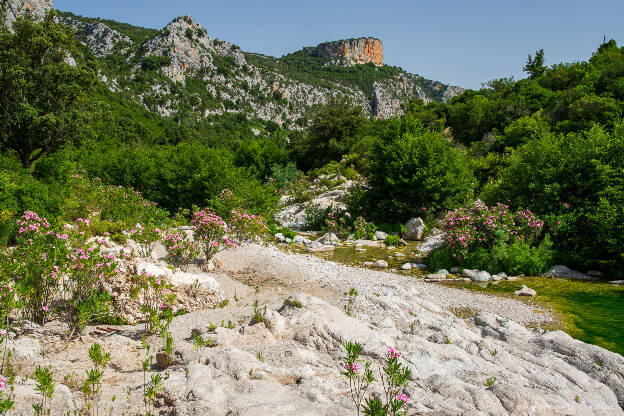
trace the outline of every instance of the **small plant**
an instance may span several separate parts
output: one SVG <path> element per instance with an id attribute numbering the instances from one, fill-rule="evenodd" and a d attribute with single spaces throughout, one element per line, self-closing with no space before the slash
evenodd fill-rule
<path id="1" fill-rule="evenodd" d="M 213 332 L 217 329 L 217 325 L 216 325 L 211 322 L 209 322 L 208 329 L 209 332 Z"/>
<path id="2" fill-rule="evenodd" d="M 258 351 L 256 355 L 257 359 L 261 362 L 264 363 L 264 359 L 263 354 L 261 351 Z"/>
<path id="3" fill-rule="evenodd" d="M 294 299 L 292 302 L 293 306 L 300 309 L 301 308 L 303 307 L 302 303 L 298 299 Z"/>
<path id="4" fill-rule="evenodd" d="M 226 326 L 226 328 L 230 329 L 234 329 L 235 328 L 235 324 L 230 320 L 228 320 L 228 322 Z"/>
<path id="5" fill-rule="evenodd" d="M 202 350 L 207 347 L 210 348 L 214 347 L 215 343 L 214 339 L 210 338 L 203 338 L 199 333 L 198 335 L 197 333 L 193 335 L 193 342 L 194 348 L 197 352 L 198 351 Z"/>
<path id="6" fill-rule="evenodd" d="M 110 353 L 104 352 L 100 344 L 94 343 L 89 349 L 89 356 L 94 368 L 90 370 L 86 371 L 86 379 L 83 384 L 81 389 L 84 399 L 84 407 L 83 411 L 87 414 L 94 415 L 99 413 L 98 408 L 98 403 L 101 392 L 101 382 L 104 374 L 104 370 L 111 358 Z"/>
<path id="7" fill-rule="evenodd" d="M 388 235 L 384 241 L 384 244 L 387 246 L 398 246 L 400 245 L 400 241 L 401 239 L 399 235 Z"/>
<path id="8" fill-rule="evenodd" d="M 160 374 L 152 374 L 145 390 L 145 396 L 149 405 L 150 410 L 149 415 L 154 415 L 154 409 L 155 411 L 154 404 L 156 395 L 164 389 L 163 379 Z"/>
<path id="9" fill-rule="evenodd" d="M 139 244 L 140 248 L 140 252 L 141 256 L 146 257 L 150 256 L 152 252 L 154 244 L 161 239 L 161 235 L 162 233 L 161 229 L 152 224 L 148 224 L 145 226 L 140 225 L 142 224 L 138 224 L 135 228 L 130 231 L 130 236 Z"/>
<path id="10" fill-rule="evenodd" d="M 257 284 L 254 288 L 255 289 L 255 293 L 258 294 L 260 293 L 260 288 Z"/>
<path id="11" fill-rule="evenodd" d="M 35 388 L 35 391 L 41 395 L 41 402 L 32 406 L 36 416 L 50 415 L 50 403 L 54 394 L 55 384 L 52 378 L 52 374 L 49 368 L 38 366 L 35 371 L 35 377 L 37 381 Z"/>
<path id="12" fill-rule="evenodd" d="M 368 238 L 374 236 L 376 229 L 375 225 L 371 222 L 367 222 L 364 218 L 360 216 L 355 221 L 353 225 L 352 233 L 353 233 L 355 239 L 359 239 Z"/>
<path id="13" fill-rule="evenodd" d="M 580 403 L 581 400 L 579 396 L 577 394 L 575 397 L 575 401 L 578 403 Z"/>
<path id="14" fill-rule="evenodd" d="M 15 403 L 12 401 L 10 396 L 5 397 L 5 392 L 7 385 L 13 384 L 11 378 L 8 379 L 0 374 L 0 415 L 6 415 L 8 411 L 12 409 Z"/>
<path id="15" fill-rule="evenodd" d="M 357 415 L 359 416 L 363 400 L 370 385 L 375 379 L 369 362 L 365 362 L 363 371 L 360 373 L 360 366 L 363 361 L 359 358 L 361 350 L 360 344 L 347 341 L 345 344 L 346 355 L 343 366 L 345 370 L 341 374 L 349 379 L 350 395 L 356 409 Z"/>
<path id="16" fill-rule="evenodd" d="M 492 377 L 487 378 L 486 383 L 486 384 L 488 387 L 492 387 L 496 382 L 497 378 L 492 376 Z"/>
<path id="17" fill-rule="evenodd" d="M 492 357 L 495 357 L 497 355 L 498 351 L 495 349 L 490 351 Z"/>
<path id="18" fill-rule="evenodd" d="M 351 288 L 349 291 L 344 293 L 346 297 L 346 305 L 343 306 L 346 314 L 349 316 L 354 316 L 354 312 L 353 308 L 355 299 L 358 295 L 358 292 L 354 289 L 356 288 Z"/>
<path id="19" fill-rule="evenodd" d="M 253 370 L 254 372 L 253 368 L 250 368 L 248 373 L 250 378 L 251 377 L 253 376 Z"/>
<path id="20" fill-rule="evenodd" d="M 259 305 L 259 301 L 256 299 L 255 301 L 254 299 L 253 309 L 253 313 L 250 321 L 251 325 L 262 322 L 264 322 L 264 318 L 260 311 Z"/>
<path id="21" fill-rule="evenodd" d="M 234 295 L 233 297 L 235 302 L 238 302 L 239 300 L 238 296 L 237 295 L 236 291 L 235 290 Z"/>
<path id="22" fill-rule="evenodd" d="M 447 344 L 452 344 L 452 340 L 447 336 L 445 334 L 444 339 L 444 343 Z"/>
<path id="23" fill-rule="evenodd" d="M 167 260 L 174 266 L 186 270 L 189 264 L 201 255 L 201 250 L 199 245 L 197 242 L 190 240 L 186 233 L 181 231 L 173 231 L 169 230 L 163 237 L 163 243 L 167 252 Z"/>

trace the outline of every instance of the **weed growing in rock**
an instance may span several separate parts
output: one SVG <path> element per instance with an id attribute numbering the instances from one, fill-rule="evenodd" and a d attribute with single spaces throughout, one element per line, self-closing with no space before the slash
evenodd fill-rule
<path id="1" fill-rule="evenodd" d="M 254 300 L 253 309 L 253 313 L 250 322 L 251 326 L 257 323 L 264 322 L 264 318 L 261 312 L 260 311 L 259 302 L 256 298 L 256 300 Z"/>
<path id="2" fill-rule="evenodd" d="M 345 370 L 341 374 L 349 379 L 350 395 L 356 409 L 357 416 L 359 416 L 363 401 L 370 384 L 375 381 L 369 362 L 364 362 L 364 367 L 361 373 L 360 368 L 363 361 L 359 358 L 361 350 L 360 344 L 347 341 L 345 344 L 346 354 L 343 366 Z"/>
<path id="3" fill-rule="evenodd" d="M 349 316 L 354 316 L 354 308 L 353 310 L 354 302 L 355 300 L 358 295 L 358 292 L 354 289 L 356 288 L 352 288 L 347 292 L 343 293 L 346 297 L 346 303 L 343 307 L 345 311 L 345 313 Z"/>
<path id="4" fill-rule="evenodd" d="M 0 414 L 3 415 L 7 414 L 7 412 L 13 408 L 14 404 L 15 403 L 11 400 L 11 396 L 6 394 L 7 387 L 13 384 L 12 376 L 7 379 L 4 375 L 0 375 Z"/>
<path id="5" fill-rule="evenodd" d="M 151 416 L 155 414 L 155 408 L 154 404 L 156 395 L 164 389 L 164 385 L 163 378 L 160 374 L 152 374 L 145 390 L 145 396 L 149 405 L 149 410 L 146 414 Z"/>
<path id="6" fill-rule="evenodd" d="M 258 351 L 256 355 L 257 359 L 261 362 L 264 363 L 264 357 L 262 352 L 260 351 Z"/>
<path id="7" fill-rule="evenodd" d="M 206 347 L 210 348 L 214 347 L 215 343 L 214 339 L 210 338 L 204 338 L 199 334 L 195 333 L 194 335 L 193 333 L 193 341 L 194 349 L 197 351 L 201 351 Z"/>
<path id="8" fill-rule="evenodd" d="M 452 340 L 447 336 L 445 334 L 444 339 L 444 343 L 447 344 L 452 344 Z"/>
<path id="9" fill-rule="evenodd" d="M 104 374 L 104 370 L 108 364 L 111 358 L 110 353 L 104 352 L 100 344 L 94 343 L 89 349 L 89 356 L 94 368 L 86 372 L 86 379 L 83 384 L 81 390 L 84 400 L 84 414 L 93 415 L 99 414 L 98 406 L 101 393 L 101 382 Z"/>
<path id="10" fill-rule="evenodd" d="M 33 405 L 33 409 L 36 416 L 50 415 L 50 403 L 54 394 L 55 384 L 52 378 L 52 374 L 49 368 L 38 366 L 35 371 L 35 377 L 37 381 L 36 383 L 35 390 L 41 397 L 40 403 Z"/>
<path id="11" fill-rule="evenodd" d="M 229 304 L 229 300 L 227 299 L 225 299 L 219 303 L 218 306 L 220 308 L 224 308 Z"/>
<path id="12" fill-rule="evenodd" d="M 493 376 L 486 379 L 486 385 L 489 387 L 493 387 L 496 382 L 497 378 Z"/>

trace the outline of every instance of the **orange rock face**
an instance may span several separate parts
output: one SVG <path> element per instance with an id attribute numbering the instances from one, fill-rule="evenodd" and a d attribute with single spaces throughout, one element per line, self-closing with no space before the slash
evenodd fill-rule
<path id="1" fill-rule="evenodd" d="M 380 39 L 373 38 L 360 38 L 356 39 L 352 39 L 323 43 L 317 46 L 315 55 L 323 57 L 342 60 L 351 65 L 359 64 L 372 63 L 377 66 L 383 66 L 383 45 Z"/>

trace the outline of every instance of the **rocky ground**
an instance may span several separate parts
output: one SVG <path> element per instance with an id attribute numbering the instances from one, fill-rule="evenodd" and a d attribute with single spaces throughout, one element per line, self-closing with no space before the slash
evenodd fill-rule
<path id="1" fill-rule="evenodd" d="M 309 255 L 287 253 L 271 246 L 249 245 L 219 254 L 220 269 L 208 273 L 192 267 L 184 276 L 171 272 L 171 280 L 183 285 L 195 279 L 216 290 L 210 292 L 211 299 L 229 299 L 227 306 L 199 309 L 174 319 L 171 329 L 175 344 L 174 364 L 165 370 L 155 359 L 150 372 L 165 377 L 163 390 L 156 395 L 156 415 L 341 415 L 356 414 L 348 395 L 348 382 L 340 375 L 344 341 L 350 340 L 362 343 L 364 359 L 372 361 L 375 369 L 390 345 L 400 350 L 402 361 L 412 369 L 413 379 L 404 392 L 410 397 L 408 415 L 624 415 L 624 357 L 573 339 L 561 331 L 547 332 L 538 327 L 552 318 L 547 314 L 521 302 L 425 283 L 421 280 L 387 272 L 344 266 Z M 50 365 L 57 383 L 52 408 L 53 416 L 82 408 L 82 395 L 78 390 L 90 366 L 87 349 L 96 341 L 113 355 L 105 374 L 99 406 L 100 414 L 129 415 L 146 414 L 143 398 L 144 374 L 140 367 L 146 351 L 141 348 L 143 325 L 113 326 L 88 328 L 81 337 L 71 340 L 64 339 L 65 327 L 57 321 L 42 327 L 31 327 L 10 342 L 16 374 L 14 415 L 32 414 L 31 405 L 37 401 L 33 380 L 25 379 L 37 365 Z M 214 340 L 214 347 L 195 350 L 192 343 L 192 330 Z M 345 292 L 351 288 L 358 290 L 349 316 L 345 312 Z M 150 259 L 141 259 L 142 267 L 161 268 L 158 249 Z M 264 322 L 250 325 L 255 300 Z M 156 335 L 148 339 L 153 354 L 159 350 L 163 341 Z M 471 318 L 463 319 L 450 312 L 460 307 L 471 311 Z M 380 386 L 375 383 L 370 393 L 379 394 Z M 495 377 L 495 382 L 488 387 L 486 380 Z"/>

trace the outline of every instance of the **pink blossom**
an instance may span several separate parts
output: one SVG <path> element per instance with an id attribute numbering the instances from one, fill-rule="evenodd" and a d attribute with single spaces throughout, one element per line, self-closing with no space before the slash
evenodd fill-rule
<path id="1" fill-rule="evenodd" d="M 396 399 L 396 400 L 401 401 L 405 404 L 407 404 L 409 400 L 408 396 L 407 396 L 403 394 L 397 394 Z"/>
<path id="2" fill-rule="evenodd" d="M 357 363 L 353 363 L 351 364 L 345 364 L 344 366 L 346 370 L 351 372 L 356 373 L 359 371 L 359 364 Z"/>
<path id="3" fill-rule="evenodd" d="M 400 357 L 400 353 L 397 352 L 394 348 L 390 346 L 388 349 L 388 357 L 391 358 L 398 358 Z"/>

